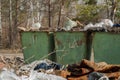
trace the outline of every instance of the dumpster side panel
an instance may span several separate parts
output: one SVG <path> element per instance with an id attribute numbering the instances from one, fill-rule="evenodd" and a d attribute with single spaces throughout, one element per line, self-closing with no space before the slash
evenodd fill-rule
<path id="1" fill-rule="evenodd" d="M 58 63 L 65 64 L 70 64 L 78 62 L 84 58 L 85 58 L 86 54 L 86 42 L 85 33 L 81 32 L 59 32 L 55 33 L 55 45 L 57 60 Z"/>
<path id="2" fill-rule="evenodd" d="M 49 43 L 48 38 L 49 40 L 48 35 L 49 34 L 42 32 L 23 32 L 22 35 L 22 44 L 23 48 L 24 58 L 27 63 L 32 62 L 32 61 L 40 59 L 45 56 L 48 55 L 49 49 Z"/>
<path id="3" fill-rule="evenodd" d="M 97 34 L 96 32 L 93 38 L 93 44 L 92 44 L 94 51 L 94 57 L 96 62 L 99 62 L 104 61 L 111 64 L 120 64 L 120 34 L 106 33 L 101 33 L 97 32 Z"/>

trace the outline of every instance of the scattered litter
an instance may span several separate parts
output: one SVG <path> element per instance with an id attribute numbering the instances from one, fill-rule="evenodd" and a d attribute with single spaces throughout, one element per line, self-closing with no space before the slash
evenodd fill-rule
<path id="1" fill-rule="evenodd" d="M 1 57 L 0 60 L 1 63 L 5 64 L 5 67 L 2 68 L 0 72 L 0 80 L 109 80 L 113 79 L 114 80 L 118 80 L 119 77 L 120 79 L 120 65 L 111 65 L 104 62 L 97 63 L 83 59 L 80 63 L 68 65 L 66 68 L 62 69 L 62 65 L 51 61 L 47 59 L 41 60 L 37 60 L 29 64 L 25 64 L 23 59 L 18 57 L 15 57 L 11 59 L 9 58 Z"/>
<path id="2" fill-rule="evenodd" d="M 4 64 L 9 66 L 5 68 L 3 68 L 1 69 L 0 74 L 0 80 L 66 80 L 66 79 L 58 75 L 60 75 L 60 70 L 58 71 L 55 70 L 63 68 L 60 66 L 62 65 L 60 65 L 56 63 L 46 59 L 44 60 L 35 61 L 30 64 L 26 64 L 26 65 L 24 64 L 23 59 L 22 59 L 18 57 L 11 58 L 1 57 L 3 59 L 0 59 L 0 61 L 6 63 Z M 44 63 L 47 65 L 49 65 L 50 68 L 49 70 L 42 71 L 36 70 L 38 69 L 34 70 L 35 68 L 38 64 L 40 64 Z M 52 65 L 50 67 L 49 63 L 50 64 Z M 44 66 L 43 68 L 45 69 Z M 19 65 L 19 69 L 18 67 Z"/>
<path id="3" fill-rule="evenodd" d="M 26 75 L 18 76 L 13 72 L 12 72 L 8 70 L 4 71 L 1 71 L 0 76 L 0 80 L 67 80 L 64 78 L 56 75 L 48 74 L 44 73 L 35 71 L 31 71 L 29 75 L 27 77 Z"/>

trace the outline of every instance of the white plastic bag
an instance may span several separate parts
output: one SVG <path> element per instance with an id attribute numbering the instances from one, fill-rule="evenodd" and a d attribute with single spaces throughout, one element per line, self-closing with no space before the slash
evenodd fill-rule
<path id="1" fill-rule="evenodd" d="M 0 76 L 0 80 L 20 80 L 20 78 L 14 73 L 10 71 L 6 70 L 5 71 L 1 71 Z"/>

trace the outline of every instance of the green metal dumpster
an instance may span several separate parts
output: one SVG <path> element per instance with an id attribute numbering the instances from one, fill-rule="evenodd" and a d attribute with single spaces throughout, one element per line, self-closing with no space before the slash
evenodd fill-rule
<path id="1" fill-rule="evenodd" d="M 24 58 L 26 63 L 29 63 L 35 60 L 37 60 L 45 58 L 50 58 L 51 60 L 51 57 L 49 55 L 50 51 L 51 53 L 54 47 L 54 41 L 53 43 L 54 38 L 53 38 L 52 34 L 50 34 L 47 32 L 34 32 L 30 31 L 28 32 L 21 32 L 21 39 L 23 50 Z"/>
<path id="2" fill-rule="evenodd" d="M 120 64 L 120 34 L 111 33 L 107 32 L 108 33 L 104 32 L 94 32 L 96 33 L 92 33 L 94 34 L 93 37 L 92 47 L 94 52 L 94 58 L 95 62 L 99 62 L 104 61 L 111 64 Z"/>
<path id="3" fill-rule="evenodd" d="M 86 34 L 83 32 L 57 32 L 53 35 L 55 35 L 55 43 L 56 57 L 58 63 L 65 64 L 70 64 L 74 63 L 79 62 L 83 59 L 86 58 Z"/>

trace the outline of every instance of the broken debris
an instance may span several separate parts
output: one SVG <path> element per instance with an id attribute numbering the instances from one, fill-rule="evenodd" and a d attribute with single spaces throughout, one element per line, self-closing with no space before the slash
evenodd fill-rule
<path id="1" fill-rule="evenodd" d="M 75 77 L 73 78 L 78 78 L 84 76 L 88 77 L 88 74 L 89 76 L 92 72 L 96 72 L 105 74 L 105 76 L 107 76 L 110 80 L 110 78 L 114 78 L 114 80 L 117 79 L 118 80 L 118 79 L 120 76 L 120 65 L 114 65 L 108 64 L 104 62 L 97 63 L 83 59 L 80 63 L 76 64 L 69 65 L 67 68 L 68 70 L 71 74 L 67 76 L 68 79 L 71 78 Z M 98 80 L 100 79 L 95 79 Z M 72 79 L 74 80 L 76 79 Z M 87 78 L 86 80 L 88 80 Z"/>
<path id="2" fill-rule="evenodd" d="M 0 69 L 0 80 L 32 80 L 112 80 L 118 80 L 120 77 L 120 65 L 114 65 L 108 64 L 104 62 L 101 62 L 97 63 L 83 59 L 80 63 L 68 65 L 67 67 L 63 69 L 61 64 L 56 63 L 46 59 L 42 60 L 37 60 L 29 64 L 25 64 L 23 59 L 22 59 L 18 57 L 10 59 L 10 58 L 1 57 L 0 59 L 1 65 L 5 65 L 4 67 Z"/>

